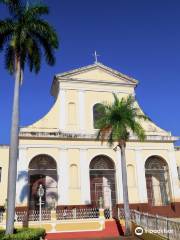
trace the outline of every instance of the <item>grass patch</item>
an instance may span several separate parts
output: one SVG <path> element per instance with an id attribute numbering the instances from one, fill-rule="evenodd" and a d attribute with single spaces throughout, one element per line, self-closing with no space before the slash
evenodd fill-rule
<path id="1" fill-rule="evenodd" d="M 5 231 L 4 230 L 0 230 L 0 240 L 38 240 L 41 238 L 39 237 L 44 237 L 45 235 L 45 230 L 40 228 L 24 228 L 20 229 L 16 229 L 14 234 L 11 234 L 5 235 Z"/>

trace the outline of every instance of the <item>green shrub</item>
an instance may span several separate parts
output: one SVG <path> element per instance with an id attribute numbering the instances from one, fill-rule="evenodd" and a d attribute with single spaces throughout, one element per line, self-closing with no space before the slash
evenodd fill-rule
<path id="1" fill-rule="evenodd" d="M 0 231 L 0 240 L 38 240 L 41 238 L 39 237 L 44 237 L 45 233 L 45 230 L 40 228 L 25 228 L 21 229 L 17 229 L 15 234 L 5 235 L 5 231 Z"/>

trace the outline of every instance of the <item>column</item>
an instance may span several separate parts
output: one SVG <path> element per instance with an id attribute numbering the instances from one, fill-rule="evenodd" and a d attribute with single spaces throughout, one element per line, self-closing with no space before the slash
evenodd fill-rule
<path id="1" fill-rule="evenodd" d="M 89 204 L 91 202 L 90 193 L 90 181 L 89 166 L 89 162 L 87 160 L 87 149 L 80 149 L 80 174 L 81 190 L 81 203 L 84 204 Z"/>
<path id="2" fill-rule="evenodd" d="M 136 149 L 135 152 L 136 171 L 138 187 L 139 199 L 140 203 L 146 203 L 148 202 L 147 195 L 146 181 L 145 174 L 145 169 L 144 162 L 142 158 L 142 154 L 141 151 L 143 150 L 139 149 Z"/>
<path id="3" fill-rule="evenodd" d="M 60 152 L 59 161 L 57 161 L 57 165 L 58 179 L 58 204 L 61 205 L 68 205 L 69 201 L 69 177 L 68 164 L 67 149 L 60 149 L 59 152 Z"/>
<path id="4" fill-rule="evenodd" d="M 117 193 L 118 201 L 119 205 L 121 203 L 123 203 L 123 193 L 122 180 L 122 176 L 121 161 L 121 154 L 119 149 L 118 148 L 116 153 L 117 155 L 116 173 L 117 185 Z"/>
<path id="5" fill-rule="evenodd" d="M 16 190 L 16 205 L 18 206 L 22 205 L 24 206 L 26 205 L 27 207 L 28 193 L 29 192 L 28 185 L 28 166 L 27 153 L 27 149 L 25 148 L 19 148 L 19 156 L 17 164 L 17 173 Z"/>
<path id="6" fill-rule="evenodd" d="M 84 90 L 79 90 L 78 93 L 79 109 L 79 122 L 80 130 L 83 131 L 85 130 L 85 94 Z"/>
<path id="7" fill-rule="evenodd" d="M 59 122 L 59 126 L 60 130 L 64 130 L 66 126 L 66 95 L 65 97 L 66 93 L 65 90 L 60 88 L 59 94 L 60 98 L 60 109 Z"/>
<path id="8" fill-rule="evenodd" d="M 171 191 L 173 196 L 171 197 L 173 197 L 173 201 L 179 201 L 180 197 L 180 192 L 178 176 L 176 160 L 175 155 L 174 149 L 168 151 L 169 159 L 169 173 L 170 179 Z"/>

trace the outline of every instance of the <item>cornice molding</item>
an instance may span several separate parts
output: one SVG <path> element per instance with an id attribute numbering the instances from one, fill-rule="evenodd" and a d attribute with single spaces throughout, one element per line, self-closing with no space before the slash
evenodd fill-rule
<path id="1" fill-rule="evenodd" d="M 10 148 L 8 147 L 10 146 L 5 144 L 5 146 L 3 143 L 1 146 L 0 144 L 0 149 Z"/>
<path id="2" fill-rule="evenodd" d="M 75 90 L 85 92 L 92 92 L 90 91 L 95 92 L 100 92 L 115 93 L 121 93 L 130 94 L 130 92 L 125 90 L 116 90 L 112 89 L 106 90 L 102 89 L 101 91 L 101 89 L 89 88 L 88 89 L 84 88 L 70 87 L 65 87 L 65 86 L 60 89 L 62 90 Z M 135 92 L 131 93 L 134 95 L 135 95 Z"/>
<path id="3" fill-rule="evenodd" d="M 57 81 L 64 82 L 71 82 L 69 81 L 76 83 L 81 83 L 79 84 L 86 83 L 92 85 L 94 84 L 99 85 L 107 85 L 124 86 L 136 86 L 136 84 L 131 82 L 121 82 L 109 80 L 102 80 L 104 79 L 100 80 L 89 79 L 79 78 L 68 78 L 61 77 L 57 78 Z"/>
<path id="4" fill-rule="evenodd" d="M 76 140 L 86 140 L 84 141 L 91 140 L 96 140 L 96 134 L 94 133 L 90 134 L 83 133 L 85 134 L 80 133 L 66 132 L 62 132 L 58 131 L 54 132 L 38 132 L 33 131 L 29 132 L 21 131 L 19 134 L 20 139 L 28 139 L 26 138 L 35 139 L 57 139 Z M 143 142 L 174 142 L 178 140 L 180 139 L 177 137 L 172 136 L 150 135 L 146 135 L 146 140 Z M 136 136 L 132 135 L 131 135 L 128 142 L 140 142 Z"/>
<path id="5" fill-rule="evenodd" d="M 113 148 L 112 148 L 107 145 L 102 145 L 98 146 L 92 145 L 86 145 L 82 146 L 82 145 L 71 144 L 67 145 L 57 144 L 20 144 L 19 149 L 37 148 L 56 148 L 62 151 L 65 151 L 69 149 L 78 149 L 81 151 L 86 151 L 89 149 L 103 149 L 110 150 L 114 151 Z M 127 146 L 126 149 L 127 150 L 132 150 L 138 152 L 140 152 L 144 150 L 158 150 L 169 151 L 173 151 L 173 148 L 172 150 L 167 147 L 161 147 L 149 146 L 131 147 Z M 115 152 L 120 152 L 120 150 L 118 150 Z"/>

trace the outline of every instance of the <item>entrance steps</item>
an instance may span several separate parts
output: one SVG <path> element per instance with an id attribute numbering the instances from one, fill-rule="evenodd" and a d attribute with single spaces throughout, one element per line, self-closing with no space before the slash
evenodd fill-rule
<path id="1" fill-rule="evenodd" d="M 122 239 L 124 238 L 119 238 L 120 235 L 123 235 L 123 228 L 120 223 L 119 221 L 112 219 L 110 220 L 106 220 L 105 223 L 105 229 L 101 231 L 92 231 L 76 232 L 72 232 L 54 233 L 49 233 L 47 234 L 45 239 L 48 240 L 54 240 L 73 239 L 79 239 L 77 240 L 86 239 L 102 239 L 102 238 L 106 239 L 114 237 L 112 238 L 115 239 Z"/>

